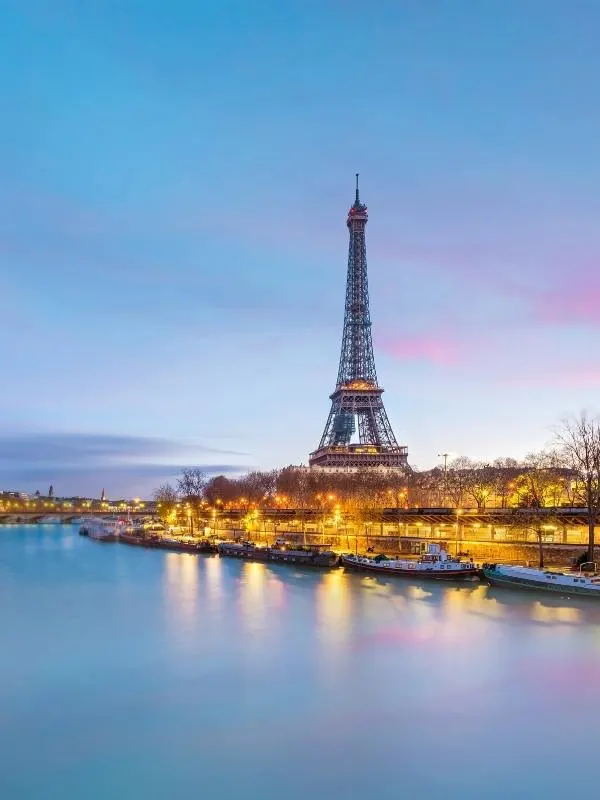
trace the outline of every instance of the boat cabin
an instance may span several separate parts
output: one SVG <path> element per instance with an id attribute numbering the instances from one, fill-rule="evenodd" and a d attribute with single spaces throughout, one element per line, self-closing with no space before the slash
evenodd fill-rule
<path id="1" fill-rule="evenodd" d="M 448 554 L 439 543 L 427 543 L 422 552 L 420 561 L 424 563 L 434 563 L 452 560 Z"/>
<path id="2" fill-rule="evenodd" d="M 271 545 L 271 549 L 284 551 L 286 550 L 298 552 L 329 552 L 331 549 L 331 545 L 319 543 L 320 544 L 311 544 L 295 543 L 279 538 Z"/>

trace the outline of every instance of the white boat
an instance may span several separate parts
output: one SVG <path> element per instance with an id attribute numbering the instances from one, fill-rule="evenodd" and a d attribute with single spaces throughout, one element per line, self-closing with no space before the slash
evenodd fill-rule
<path id="1" fill-rule="evenodd" d="M 121 520 L 94 518 L 89 518 L 82 525 L 79 532 L 82 535 L 86 535 L 90 538 L 100 541 L 106 542 L 115 541 L 119 538 L 119 533 L 125 529 L 125 522 Z"/>
<path id="2" fill-rule="evenodd" d="M 482 571 L 485 578 L 491 585 L 520 589 L 531 589 L 569 595 L 582 595 L 600 598 L 600 577 L 596 573 L 595 564 L 582 565 L 581 572 L 565 573 L 536 568 L 498 564 L 484 564 Z"/>
<path id="3" fill-rule="evenodd" d="M 441 580 L 457 580 L 476 579 L 479 574 L 479 568 L 471 561 L 463 561 L 457 558 L 452 558 L 438 543 L 429 543 L 427 550 L 418 560 L 412 560 L 390 559 L 383 555 L 372 557 L 348 554 L 344 554 L 340 557 L 340 561 L 343 566 L 353 569 L 412 577 Z"/>

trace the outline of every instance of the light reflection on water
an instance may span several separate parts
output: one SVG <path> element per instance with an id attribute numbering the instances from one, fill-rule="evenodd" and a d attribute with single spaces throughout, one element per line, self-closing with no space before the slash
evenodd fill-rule
<path id="1" fill-rule="evenodd" d="M 19 798 L 198 797 L 290 798 L 460 798 L 557 797 L 571 790 L 574 766 L 594 761 L 596 745 L 589 722 L 600 714 L 600 606 L 591 601 L 493 589 L 482 584 L 438 585 L 334 571 L 313 572 L 290 567 L 100 544 L 77 537 L 69 526 L 0 529 L 0 797 Z"/>
<path id="2" fill-rule="evenodd" d="M 267 569 L 265 564 L 256 562 L 241 563 L 241 578 L 237 602 L 240 617 L 244 622 L 244 628 L 246 632 L 252 635 L 264 629 L 267 610 L 267 598 L 266 594 L 267 580 Z"/>
<path id="3" fill-rule="evenodd" d="M 560 607 L 551 607 L 544 605 L 541 601 L 537 600 L 532 603 L 531 612 L 531 619 L 538 622 L 549 623 L 577 623 L 581 621 L 581 611 L 577 608 L 568 606 Z"/>
<path id="4" fill-rule="evenodd" d="M 203 562 L 203 571 L 205 579 L 207 607 L 214 616 L 219 614 L 224 595 L 223 580 L 223 560 L 216 557 L 206 558 Z"/>
<path id="5" fill-rule="evenodd" d="M 338 647 L 347 643 L 351 628 L 352 612 L 352 595 L 347 575 L 340 570 L 334 570 L 319 574 L 319 579 L 316 585 L 315 599 L 316 603 L 316 617 L 317 633 L 324 648 Z"/>
<path id="6" fill-rule="evenodd" d="M 164 568 L 163 579 L 165 594 L 165 599 L 167 606 L 173 608 L 170 618 L 177 625 L 187 628 L 197 615 L 198 611 L 198 599 L 200 575 L 197 558 L 190 554 L 173 552 L 164 554 Z"/>

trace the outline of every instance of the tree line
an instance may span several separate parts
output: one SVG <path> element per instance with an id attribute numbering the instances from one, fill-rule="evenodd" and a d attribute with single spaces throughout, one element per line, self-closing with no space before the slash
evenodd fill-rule
<path id="1" fill-rule="evenodd" d="M 525 459 L 499 458 L 489 463 L 474 461 L 464 456 L 457 457 L 442 467 L 422 471 L 411 469 L 401 472 L 372 469 L 353 472 L 327 472 L 292 465 L 279 470 L 255 471 L 236 477 L 220 475 L 211 477 L 198 468 L 183 469 L 175 487 L 164 483 L 153 495 L 163 510 L 170 511 L 183 501 L 195 516 L 205 513 L 207 508 L 228 509 L 277 508 L 316 509 L 354 515 L 388 506 L 397 508 L 474 507 L 481 511 L 492 507 L 528 509 L 529 513 L 521 517 L 537 532 L 541 547 L 541 516 L 536 510 L 566 506 L 579 506 L 587 509 L 590 561 L 593 557 L 595 521 L 600 510 L 600 419 L 582 412 L 579 416 L 565 421 L 559 426 L 549 449 L 529 454 Z"/>

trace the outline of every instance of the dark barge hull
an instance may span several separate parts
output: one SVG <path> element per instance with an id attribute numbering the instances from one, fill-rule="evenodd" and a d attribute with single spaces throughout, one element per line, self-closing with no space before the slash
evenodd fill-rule
<path id="1" fill-rule="evenodd" d="M 111 534 L 109 535 L 100 537 L 94 536 L 87 536 L 91 541 L 95 541 L 101 543 L 110 543 L 118 541 L 119 537 L 115 534 Z"/>
<path id="2" fill-rule="evenodd" d="M 223 549 L 219 547 L 218 550 L 220 556 L 232 557 L 244 560 L 258 561 L 265 562 L 270 560 L 270 555 L 266 548 L 225 548 Z"/>
<path id="3" fill-rule="evenodd" d="M 301 566 L 324 568 L 330 568 L 338 565 L 339 559 L 335 554 L 315 554 L 284 550 L 277 550 L 269 548 L 230 548 L 224 547 L 219 549 L 219 554 L 226 557 L 236 557 L 244 560 L 291 564 Z"/>
<path id="4" fill-rule="evenodd" d="M 133 546 L 139 546 L 154 549 L 159 549 L 177 552 L 183 552 L 195 554 L 202 553 L 217 553 L 217 546 L 209 542 L 188 543 L 184 542 L 172 542 L 142 537 L 138 537 L 125 534 L 119 537 L 120 541 Z"/>
<path id="5" fill-rule="evenodd" d="M 276 563 L 287 563 L 314 567 L 331 568 L 337 566 L 339 562 L 339 557 L 335 555 L 321 555 L 317 554 L 313 555 L 301 553 L 285 551 L 271 551 L 270 560 Z"/>
<path id="6" fill-rule="evenodd" d="M 381 567 L 373 565 L 363 565 L 348 561 L 342 556 L 341 561 L 342 566 L 360 572 L 365 572 L 429 580 L 446 581 L 457 581 L 472 580 L 479 577 L 480 571 L 475 567 L 471 570 L 436 570 L 430 569 L 420 570 L 416 570 L 397 568 Z"/>

